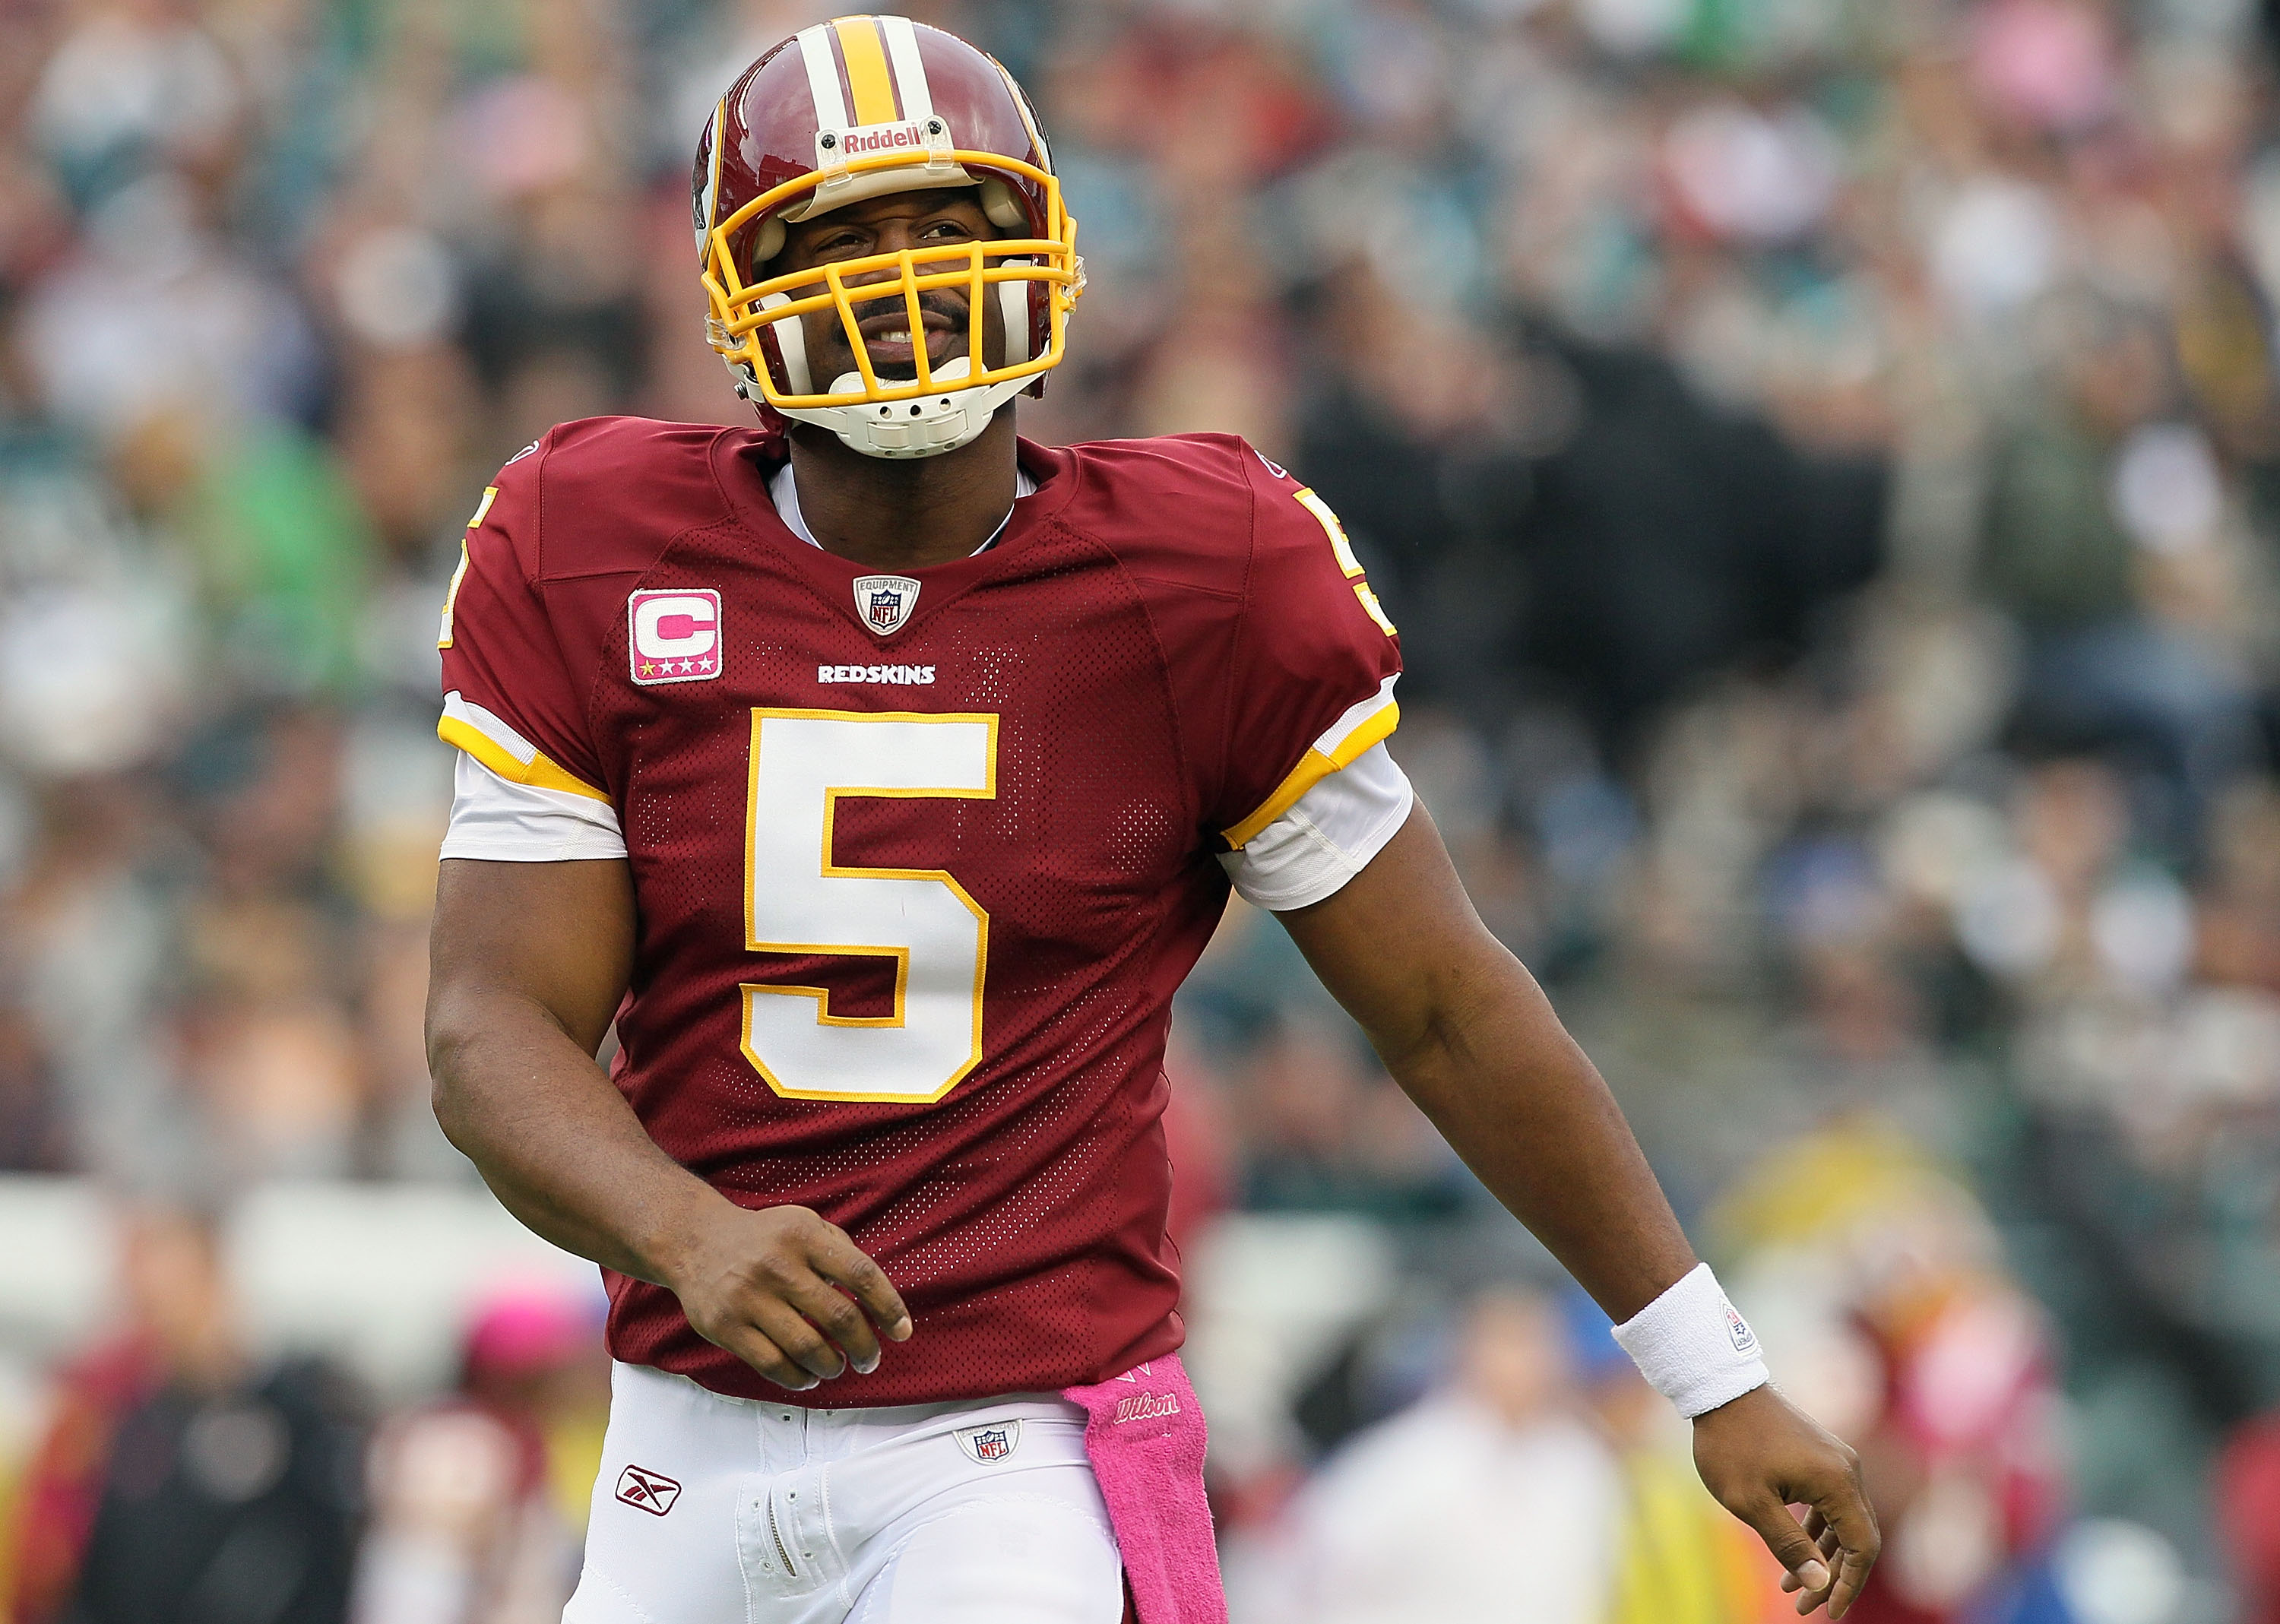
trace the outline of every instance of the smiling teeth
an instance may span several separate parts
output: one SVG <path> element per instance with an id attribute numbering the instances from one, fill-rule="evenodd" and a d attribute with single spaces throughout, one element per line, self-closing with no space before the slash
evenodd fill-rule
<path id="1" fill-rule="evenodd" d="M 881 342 L 890 343 L 910 343 L 911 335 L 908 330 L 895 330 L 883 333 L 880 335 Z"/>

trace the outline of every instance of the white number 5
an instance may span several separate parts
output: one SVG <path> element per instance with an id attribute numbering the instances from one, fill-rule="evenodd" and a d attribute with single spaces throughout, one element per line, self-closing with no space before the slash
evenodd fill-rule
<path id="1" fill-rule="evenodd" d="M 745 1056 L 776 1094 L 797 1099 L 923 1103 L 941 1099 L 982 1059 L 982 1006 L 989 916 L 946 871 L 849 866 L 836 861 L 834 824 L 841 797 L 994 799 L 998 749 L 997 717 L 755 709 L 748 805 L 745 948 L 753 952 L 889 958 L 897 961 L 893 1012 L 884 1016 L 835 1015 L 826 989 L 775 984 L 743 985 L 743 1047 Z"/>

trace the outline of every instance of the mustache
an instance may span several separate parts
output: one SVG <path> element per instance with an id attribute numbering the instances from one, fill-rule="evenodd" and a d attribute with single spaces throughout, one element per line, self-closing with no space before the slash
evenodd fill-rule
<path id="1" fill-rule="evenodd" d="M 934 315 L 960 327 L 967 319 L 968 307 L 964 296 L 947 289 L 929 289 L 920 292 L 916 298 L 922 315 Z M 902 296 L 898 291 L 883 291 L 870 299 L 851 298 L 858 322 L 885 313 L 888 308 L 902 309 Z M 851 295 L 859 293 L 859 289 L 850 289 Z"/>

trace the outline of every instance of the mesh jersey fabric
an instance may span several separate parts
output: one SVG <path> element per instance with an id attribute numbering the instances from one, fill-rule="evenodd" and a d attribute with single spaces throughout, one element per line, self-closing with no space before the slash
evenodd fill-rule
<path id="1" fill-rule="evenodd" d="M 1237 438 L 1208 435 L 1019 451 L 1037 486 L 991 550 L 923 570 L 910 618 L 890 635 L 859 619 L 858 565 L 799 542 L 779 520 L 765 489 L 782 445 L 753 431 L 604 418 L 563 426 L 501 472 L 452 596 L 443 685 L 540 752 L 507 776 L 597 793 L 615 805 L 633 874 L 639 927 L 612 1077 L 660 1147 L 743 1205 L 807 1205 L 842 1226 L 896 1280 L 918 1328 L 874 1373 L 834 1382 L 833 1406 L 922 1403 L 1095 1382 L 1179 1345 L 1178 1277 L 1164 1225 L 1169 1187 L 1161 1058 L 1172 999 L 1225 906 L 1224 838 L 1383 737 L 1399 657 L 1317 503 Z M 720 1393 L 782 1401 L 782 1390 L 694 1334 L 666 1289 L 608 1274 L 612 1356 L 682 1374 Z M 651 592 L 719 605 L 712 632 L 684 615 L 674 633 L 711 645 L 712 674 L 637 681 L 635 607 Z M 971 966 L 973 1058 L 942 1078 L 877 1062 L 966 1017 L 952 993 Z M 925 936 L 855 935 L 890 895 L 937 921 Z M 916 785 L 896 779 L 905 745 L 970 761 Z M 795 938 L 775 927 L 801 897 L 822 897 L 823 922 Z M 924 681 L 846 682 L 883 661 L 924 674 Z M 841 1056 L 864 1098 L 826 1097 Z M 962 905 L 973 952 L 955 960 Z"/>

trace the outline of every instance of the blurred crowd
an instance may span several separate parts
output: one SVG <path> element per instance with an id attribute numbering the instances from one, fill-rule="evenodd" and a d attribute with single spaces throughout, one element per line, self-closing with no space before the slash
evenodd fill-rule
<path id="1" fill-rule="evenodd" d="M 1295 468 L 1339 511 L 1405 640 L 1403 758 L 1490 924 L 1550 985 L 1794 1389 L 1863 1448 L 1890 1542 L 1865 1624 L 2127 1624 L 2280 1614 L 2280 142 L 2269 19 L 2241 0 L 932 0 L 909 8 L 997 51 L 1041 100 L 1090 273 L 1069 358 L 1023 422 L 1040 439 L 1233 428 Z M 273 1500 L 306 1508 L 308 1613 L 282 1591 L 226 1616 L 401 1624 L 535 1617 L 574 1554 L 591 1412 L 590 1327 L 564 1305 L 507 1300 L 470 1320 L 463 1383 L 385 1420 L 328 1371 L 254 1361 L 229 1336 L 211 1193 L 263 1177 L 466 1180 L 430 1118 L 419 1035 L 427 912 L 451 765 L 435 742 L 435 611 L 486 473 L 553 422 L 607 411 L 730 422 L 743 411 L 703 342 L 685 189 L 694 132 L 735 67 L 829 7 L 761 0 L 0 0 L 0 1171 L 90 1174 L 157 1205 L 127 1219 L 121 1333 L 59 1374 L 17 1482 L 6 1571 L 23 1620 L 127 1617 L 81 1556 L 176 1489 L 245 1511 L 199 1523 L 225 1553 Z M 1704 1505 L 1594 1322 L 1493 1213 L 1268 923 L 1238 907 L 1181 1002 L 1175 1135 L 1182 1240 L 1202 1251 L 1226 1215 L 1354 1218 L 1383 1238 L 1401 1286 L 1342 1324 L 1216 1484 L 1241 1608 L 1264 1620 L 1326 1584 L 1308 1617 L 1754 1621 L 1782 1604 Z M 1497 1572 L 1541 1579 L 1538 1611 L 1498 1614 L 1463 1559 L 1496 1527 L 1533 1528 Z M 1396 1539 L 1447 1554 L 1437 1612 L 1346 1562 Z"/>

